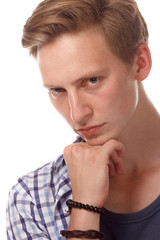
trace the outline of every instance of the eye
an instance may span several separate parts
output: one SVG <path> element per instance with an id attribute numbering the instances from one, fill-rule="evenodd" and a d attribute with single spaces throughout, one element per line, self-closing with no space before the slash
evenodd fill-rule
<path id="1" fill-rule="evenodd" d="M 65 93 L 65 89 L 61 88 L 50 88 L 52 89 L 48 89 L 50 94 L 51 94 L 51 96 L 55 97 L 61 95 L 64 91 Z"/>
<path id="2" fill-rule="evenodd" d="M 85 87 L 90 86 L 88 87 L 96 86 L 99 81 L 99 78 L 95 77 L 91 77 L 93 78 L 88 79 L 83 82 L 83 87 Z"/>
<path id="3" fill-rule="evenodd" d="M 98 78 L 94 77 L 95 78 L 90 78 L 88 81 L 89 84 L 92 85 L 96 84 L 98 82 Z"/>

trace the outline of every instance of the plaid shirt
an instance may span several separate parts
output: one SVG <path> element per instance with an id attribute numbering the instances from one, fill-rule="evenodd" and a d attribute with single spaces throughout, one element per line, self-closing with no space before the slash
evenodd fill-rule
<path id="1" fill-rule="evenodd" d="M 8 239 L 15 240 L 29 240 L 36 239 L 40 240 L 49 239 L 56 239 L 60 240 L 64 239 L 59 232 L 63 229 L 67 229 L 70 217 L 66 215 L 67 206 L 66 205 L 66 200 L 72 197 L 71 185 L 67 169 L 62 154 L 56 161 L 51 163 L 47 164 L 41 168 L 19 179 L 17 184 L 13 187 L 10 193 L 8 206 L 7 213 L 7 233 Z M 74 142 L 79 142 L 83 140 L 79 138 Z"/>

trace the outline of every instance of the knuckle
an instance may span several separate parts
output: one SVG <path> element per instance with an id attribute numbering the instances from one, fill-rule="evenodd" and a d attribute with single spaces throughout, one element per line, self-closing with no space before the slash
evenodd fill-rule
<path id="1" fill-rule="evenodd" d="M 117 144 L 117 140 L 113 139 L 111 139 L 110 138 L 109 143 L 113 145 Z"/>
<path id="2" fill-rule="evenodd" d="M 118 150 L 119 149 L 123 149 L 124 147 L 122 143 L 114 139 L 110 139 L 109 142 L 110 145 L 114 147 L 114 148 Z"/>
<path id="3" fill-rule="evenodd" d="M 70 151 L 73 155 L 78 154 L 81 150 L 81 146 L 74 144 L 76 145 L 72 145 L 70 149 Z"/>
<path id="4" fill-rule="evenodd" d="M 65 147 L 63 153 L 65 158 L 66 157 L 70 155 L 74 155 L 73 156 L 78 154 L 79 153 L 80 153 L 82 147 L 77 144 L 72 144 L 70 145 L 69 145 Z"/>
<path id="5" fill-rule="evenodd" d="M 64 157 L 67 157 L 69 153 L 70 149 L 70 145 L 69 145 L 64 148 L 63 153 Z"/>

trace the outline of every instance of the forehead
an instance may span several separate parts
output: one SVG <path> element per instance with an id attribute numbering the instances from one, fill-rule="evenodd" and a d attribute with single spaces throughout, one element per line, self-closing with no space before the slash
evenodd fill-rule
<path id="1" fill-rule="evenodd" d="M 72 54 L 79 52 L 79 55 L 81 51 L 91 50 L 92 54 L 94 54 L 95 50 L 100 50 L 105 47 L 105 48 L 109 48 L 105 37 L 103 32 L 100 28 L 96 27 L 92 27 L 85 30 L 79 32 L 63 34 L 56 38 L 55 39 L 38 50 L 38 61 L 39 63 L 43 62 L 40 60 L 45 60 L 52 57 L 60 56 L 61 52 L 63 52 L 63 54 L 67 55 L 67 53 Z M 51 53 L 56 53 L 56 56 Z"/>
<path id="2" fill-rule="evenodd" d="M 59 37 L 52 42 L 49 43 L 41 48 L 38 53 L 38 62 L 42 76 L 43 80 L 48 81 L 56 81 L 60 82 L 64 79 L 68 79 L 72 80 L 76 79 L 80 77 L 80 75 L 86 74 L 89 72 L 97 71 L 110 65 L 120 61 L 111 51 L 109 47 L 105 38 L 102 30 L 98 28 L 92 28 L 76 33 L 65 34 Z"/>

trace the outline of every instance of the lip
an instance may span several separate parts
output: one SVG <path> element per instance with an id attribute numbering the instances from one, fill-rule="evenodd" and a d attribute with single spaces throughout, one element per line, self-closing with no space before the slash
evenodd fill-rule
<path id="1" fill-rule="evenodd" d="M 85 128 L 78 129 L 76 132 L 77 132 L 81 135 L 86 136 L 84 137 L 90 136 L 94 134 L 102 127 L 104 127 L 102 126 L 106 123 L 104 123 L 100 125 L 89 126 Z"/>

